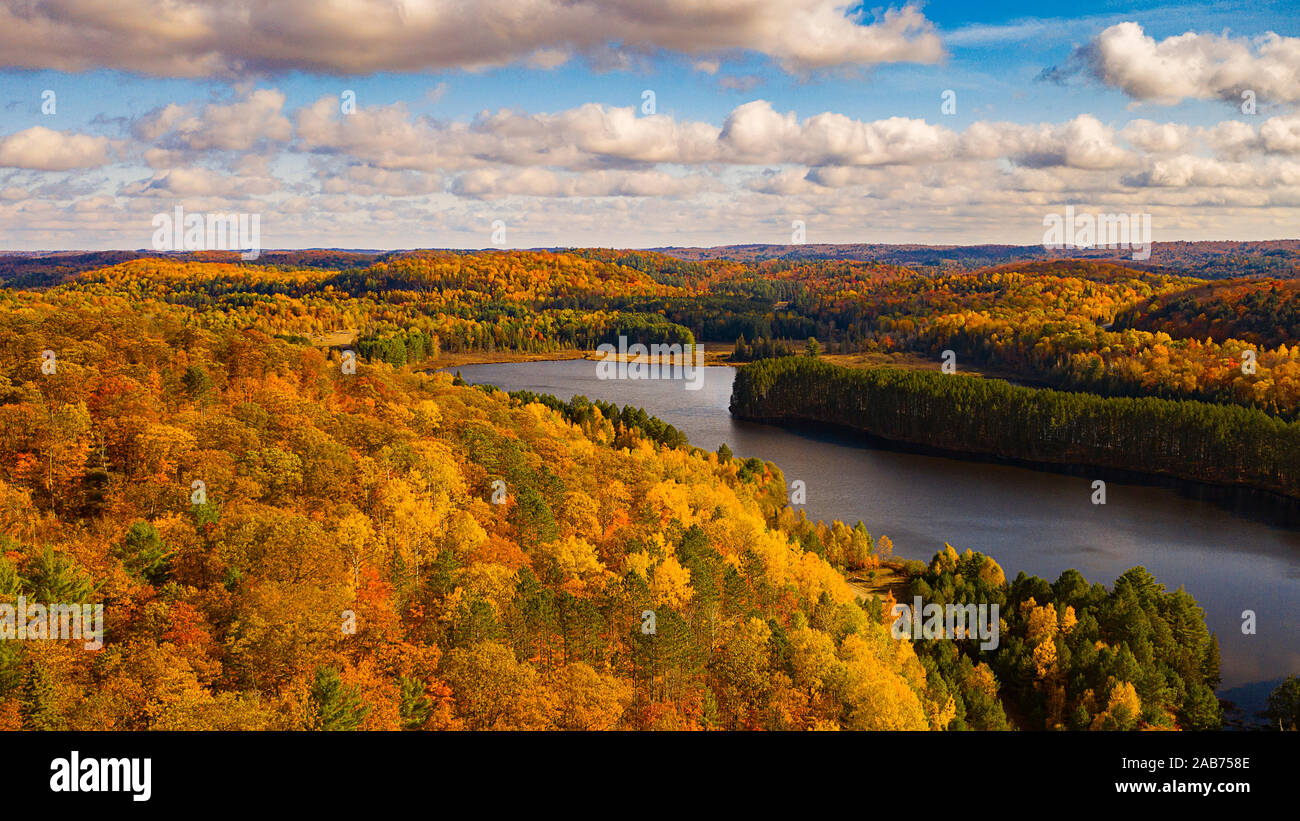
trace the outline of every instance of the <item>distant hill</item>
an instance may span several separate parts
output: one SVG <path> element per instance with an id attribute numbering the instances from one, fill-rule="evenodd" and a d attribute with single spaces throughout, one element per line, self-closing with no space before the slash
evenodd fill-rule
<path id="1" fill-rule="evenodd" d="M 1040 245 L 1020 246 L 1006 245 L 822 244 L 792 245 L 758 244 L 719 246 L 710 248 L 668 247 L 650 249 L 682 260 L 697 261 L 716 259 L 759 261 L 772 259 L 803 260 L 829 259 L 875 261 L 910 267 L 928 273 L 968 271 L 1016 262 L 1062 259 L 1114 260 L 1128 267 L 1162 273 L 1206 278 L 1263 277 L 1300 278 L 1300 239 L 1251 242 L 1208 241 L 1153 243 L 1150 258 L 1144 261 L 1133 260 L 1131 251 L 1116 249 L 1049 250 Z"/>
<path id="2" fill-rule="evenodd" d="M 151 257 L 169 257 L 186 260 L 237 263 L 241 261 L 238 251 L 221 251 L 181 253 L 116 250 L 111 251 L 25 252 L 0 252 L 0 286 L 16 288 L 43 288 L 57 285 L 72 279 L 82 272 L 108 267 L 137 259 Z M 317 268 L 335 270 L 366 267 L 391 252 L 375 251 L 350 251 L 330 249 L 264 251 L 255 263 L 262 266 L 283 266 L 289 268 Z"/>
<path id="3" fill-rule="evenodd" d="M 84 271 L 118 264 L 147 255 L 143 252 L 129 251 L 95 251 L 91 252 L 15 252 L 0 254 L 0 285 L 16 288 L 39 288 L 53 286 L 72 279 Z"/>
<path id="4" fill-rule="evenodd" d="M 909 268 L 925 274 L 958 273 L 1017 263 L 1070 259 L 1114 261 L 1127 267 L 1159 273 L 1213 279 L 1258 278 L 1300 279 L 1300 239 L 1248 242 L 1210 241 L 1153 243 L 1149 260 L 1134 260 L 1130 251 L 1115 249 L 1048 250 L 1039 245 L 803 244 L 743 244 L 703 248 L 673 246 L 650 249 L 541 248 L 532 250 L 567 252 L 646 270 L 661 281 L 678 285 L 702 273 L 690 264 L 722 260 L 743 263 L 770 261 L 807 262 L 830 260 L 872 262 Z M 240 262 L 239 252 L 223 251 L 165 254 L 148 250 L 126 251 L 93 251 L 0 252 L 0 287 L 43 288 L 63 283 L 82 272 L 145 257 L 165 256 L 198 261 Z M 432 253 L 464 255 L 484 252 L 461 249 L 383 251 L 351 249 L 284 249 L 263 251 L 256 265 L 337 270 L 366 267 L 378 261 Z M 664 257 L 679 261 L 682 265 L 670 263 Z"/>

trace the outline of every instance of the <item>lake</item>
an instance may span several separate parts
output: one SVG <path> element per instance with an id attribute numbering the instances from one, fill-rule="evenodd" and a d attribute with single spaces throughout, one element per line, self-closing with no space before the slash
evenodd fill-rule
<path id="1" fill-rule="evenodd" d="M 734 369 L 707 367 L 701 390 L 687 390 L 682 380 L 599 380 L 594 360 L 467 365 L 457 368 L 467 381 L 552 394 L 566 400 L 576 394 L 641 407 L 679 428 L 695 446 L 713 450 L 725 442 L 738 457 L 756 456 L 779 465 L 787 481 L 804 480 L 807 490 L 806 512 L 810 519 L 862 521 L 873 536 L 889 535 L 899 557 L 928 560 L 949 541 L 959 552 L 970 548 L 994 557 L 1011 579 L 1021 570 L 1054 581 L 1065 569 L 1077 568 L 1089 581 L 1108 585 L 1131 566 L 1142 565 L 1170 590 L 1183 586 L 1206 611 L 1208 625 L 1221 641 L 1222 694 L 1249 712 L 1262 709 L 1264 696 L 1286 675 L 1300 672 L 1300 532 L 1260 514 L 1234 510 L 1163 487 L 1107 481 L 1105 505 L 1094 504 L 1091 478 L 997 464 L 902 452 L 867 445 L 852 436 L 733 420 L 728 410 Z M 1256 634 L 1242 635 L 1242 613 L 1249 609 L 1257 615 Z"/>

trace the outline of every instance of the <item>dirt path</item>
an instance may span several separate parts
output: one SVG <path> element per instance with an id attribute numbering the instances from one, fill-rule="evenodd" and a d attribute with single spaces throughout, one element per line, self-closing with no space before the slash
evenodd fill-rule
<path id="1" fill-rule="evenodd" d="M 907 588 L 907 578 L 900 563 L 886 562 L 877 567 L 874 581 L 870 578 L 869 571 L 858 571 L 848 576 L 846 580 L 861 600 L 872 596 L 884 597 L 892 592 L 896 600 L 901 601 L 905 597 Z"/>

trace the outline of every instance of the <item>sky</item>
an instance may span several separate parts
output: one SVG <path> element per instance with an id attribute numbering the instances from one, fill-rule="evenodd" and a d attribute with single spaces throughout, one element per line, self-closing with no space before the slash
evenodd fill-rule
<path id="1" fill-rule="evenodd" d="M 1040 243 L 1053 213 L 1149 214 L 1155 241 L 1300 238 L 1300 3 L 1260 0 L 1179 6 L 1162 3 L 927 2 L 851 6 L 836 0 L 16 0 L 0 0 L 0 250 L 150 248 L 160 214 L 256 214 L 263 248 L 698 246 L 760 242 Z"/>

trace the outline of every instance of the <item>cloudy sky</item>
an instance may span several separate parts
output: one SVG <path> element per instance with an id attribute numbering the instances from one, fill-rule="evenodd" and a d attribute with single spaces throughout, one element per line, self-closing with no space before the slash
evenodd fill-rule
<path id="1" fill-rule="evenodd" d="M 1041 243 L 1044 216 L 1064 211 L 1150 213 L 1155 240 L 1300 238 L 1300 14 L 1295 0 L 1174 5 L 1140 0 L 1115 3 L 945 2 L 851 6 L 835 0 L 0 0 L 0 250 L 146 248 L 152 242 L 155 213 L 259 213 L 263 247 L 487 247 L 500 220 L 508 247 L 591 245 L 638 247 L 790 241 L 792 222 L 803 221 L 808 242 Z"/>

